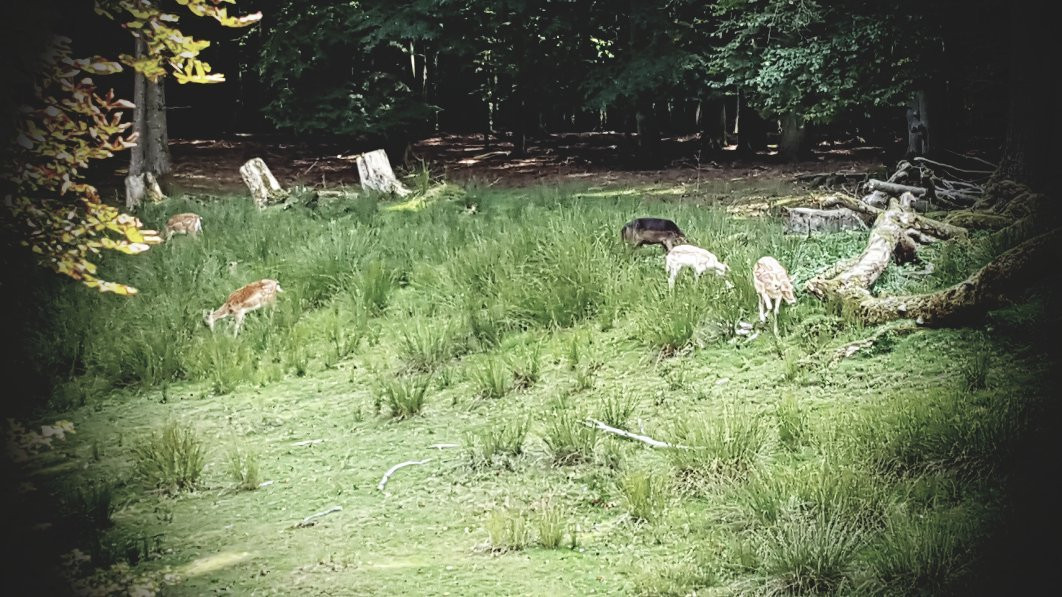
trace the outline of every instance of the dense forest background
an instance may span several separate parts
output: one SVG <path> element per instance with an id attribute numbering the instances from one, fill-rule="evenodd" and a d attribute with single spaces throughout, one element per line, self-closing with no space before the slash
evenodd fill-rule
<path id="1" fill-rule="evenodd" d="M 616 3 L 587 0 L 450 0 L 380 1 L 261 0 L 240 3 L 237 12 L 263 11 L 263 22 L 248 29 L 226 30 L 205 19 L 186 20 L 186 33 L 214 41 L 205 56 L 228 82 L 203 86 L 166 82 L 171 138 L 211 138 L 238 133 L 274 134 L 303 140 L 345 138 L 367 146 L 383 143 L 397 160 L 409 142 L 442 132 L 479 134 L 486 142 L 507 141 L 517 156 L 548 134 L 609 131 L 624 134 L 622 152 L 635 163 L 669 158 L 657 149 L 661 137 L 693 136 L 703 152 L 763 150 L 770 141 L 788 158 L 799 158 L 820 140 L 853 141 L 885 148 L 890 159 L 912 149 L 907 125 L 924 126 L 923 149 L 930 154 L 944 150 L 997 152 L 1004 137 L 1013 82 L 1010 21 L 1036 44 L 1037 12 L 995 0 L 879 3 L 859 0 L 828 2 L 779 0 L 669 1 Z M 37 15 L 24 23 L 47 26 L 40 15 L 55 10 L 52 28 L 69 31 L 77 53 L 111 55 L 132 45 L 125 31 L 93 14 L 89 1 L 61 9 L 45 2 L 4 10 Z M 120 93 L 131 87 L 131 76 L 110 77 Z M 1025 56 L 1022 62 L 1042 69 L 1041 58 Z"/>

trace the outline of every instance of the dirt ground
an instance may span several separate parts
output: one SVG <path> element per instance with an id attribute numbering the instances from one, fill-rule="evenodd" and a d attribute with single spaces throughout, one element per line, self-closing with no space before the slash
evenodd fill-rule
<path id="1" fill-rule="evenodd" d="M 494 141 L 488 148 L 480 135 L 450 135 L 430 138 L 414 143 L 405 167 L 395 164 L 399 177 L 426 165 L 433 177 L 454 181 L 477 180 L 485 184 L 504 186 L 524 186 L 537 183 L 558 184 L 576 182 L 605 186 L 691 183 L 697 181 L 732 181 L 769 175 L 774 178 L 808 172 L 865 171 L 883 166 L 883 153 L 880 148 L 851 145 L 819 145 L 810 161 L 785 162 L 772 151 L 742 158 L 732 149 L 698 157 L 696 138 L 663 138 L 657 167 L 632 167 L 622 151 L 623 135 L 603 133 L 554 135 L 535 141 L 526 157 L 513 158 L 511 143 Z M 216 192 L 244 189 L 237 168 L 251 157 L 262 157 L 284 186 L 332 187 L 359 184 L 356 162 L 358 150 L 335 143 L 300 143 L 248 136 L 228 139 L 183 139 L 170 141 L 174 165 L 173 186 L 192 192 Z M 117 169 L 116 180 L 125 174 Z"/>

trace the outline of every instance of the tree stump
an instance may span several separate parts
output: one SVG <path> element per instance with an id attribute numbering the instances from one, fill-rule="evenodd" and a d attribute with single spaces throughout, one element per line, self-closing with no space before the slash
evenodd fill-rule
<path id="1" fill-rule="evenodd" d="M 146 172 L 140 175 L 130 175 L 125 178 L 126 198 L 126 207 L 127 211 L 133 211 L 145 202 L 156 203 L 163 201 L 166 197 L 162 191 L 155 176 L 150 172 Z"/>
<path id="2" fill-rule="evenodd" d="M 388 193 L 392 193 L 402 198 L 412 192 L 405 187 L 397 180 L 384 150 L 379 149 L 358 155 L 356 159 L 361 185 L 364 189 Z"/>
<path id="3" fill-rule="evenodd" d="M 240 173 L 243 180 L 251 192 L 254 203 L 259 209 L 266 207 L 270 203 L 278 202 L 287 198 L 288 194 L 280 185 L 267 166 L 261 158 L 253 158 L 240 167 Z"/>

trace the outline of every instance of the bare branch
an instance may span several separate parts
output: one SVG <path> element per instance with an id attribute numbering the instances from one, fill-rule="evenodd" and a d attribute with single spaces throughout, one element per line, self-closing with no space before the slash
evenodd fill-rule
<path id="1" fill-rule="evenodd" d="M 336 505 L 324 511 L 316 513 L 306 517 L 300 522 L 295 525 L 295 528 L 303 528 L 315 525 L 314 520 L 332 513 L 337 512 L 342 510 L 342 506 Z"/>
<path id="2" fill-rule="evenodd" d="M 378 490 L 383 491 L 391 476 L 400 469 L 408 466 L 421 465 L 431 462 L 431 458 L 418 461 L 408 461 L 397 464 L 390 468 L 383 476 L 378 486 Z"/>
<path id="3" fill-rule="evenodd" d="M 648 436 L 636 434 L 625 430 L 612 427 L 600 421 L 589 418 L 583 423 L 587 426 L 609 433 L 635 440 L 657 448 L 669 448 L 678 447 L 662 441 L 654 439 Z"/>

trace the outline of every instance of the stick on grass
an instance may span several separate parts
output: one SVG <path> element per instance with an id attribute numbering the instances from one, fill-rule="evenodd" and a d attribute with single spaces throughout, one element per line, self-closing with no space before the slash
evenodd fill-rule
<path id="1" fill-rule="evenodd" d="M 408 461 L 397 464 L 390 468 L 383 476 L 378 486 L 379 491 L 383 491 L 391 476 L 396 472 L 402 468 L 409 466 L 426 464 L 432 460 L 430 459 L 424 459 L 426 460 L 414 461 Z"/>

